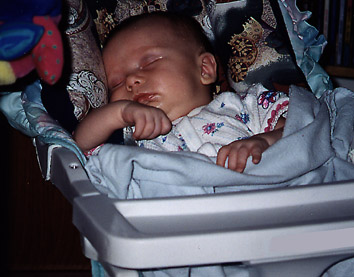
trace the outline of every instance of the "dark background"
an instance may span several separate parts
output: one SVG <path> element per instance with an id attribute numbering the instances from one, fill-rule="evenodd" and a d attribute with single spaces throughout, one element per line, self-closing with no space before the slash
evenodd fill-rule
<path id="1" fill-rule="evenodd" d="M 11 127 L 4 116 L 0 112 L 0 128 L 2 136 L 1 175 L 1 201 L 2 229 L 1 244 L 3 248 L 1 276 L 74 276 L 79 277 L 90 276 L 90 261 L 82 255 L 79 233 L 72 223 L 72 206 L 62 195 L 56 187 L 43 179 L 36 158 L 35 149 L 30 138 Z"/>

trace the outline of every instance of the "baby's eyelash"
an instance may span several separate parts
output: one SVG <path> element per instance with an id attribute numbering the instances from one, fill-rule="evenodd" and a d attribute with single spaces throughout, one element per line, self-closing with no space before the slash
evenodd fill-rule
<path id="1" fill-rule="evenodd" d="M 123 80 L 116 82 L 111 88 L 111 90 L 113 90 L 120 87 L 124 84 L 124 80 Z"/>
<path id="2" fill-rule="evenodd" d="M 150 58 L 143 62 L 141 67 L 139 68 L 143 68 L 148 66 L 156 62 L 157 61 L 158 61 L 163 58 L 159 56 L 157 57 Z"/>

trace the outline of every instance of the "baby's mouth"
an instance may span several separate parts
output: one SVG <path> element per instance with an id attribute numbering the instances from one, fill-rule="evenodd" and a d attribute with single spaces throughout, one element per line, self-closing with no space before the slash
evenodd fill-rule
<path id="1" fill-rule="evenodd" d="M 133 101 L 143 104 L 147 104 L 155 100 L 157 95 L 156 93 L 141 93 L 139 94 L 138 94 L 133 97 Z"/>

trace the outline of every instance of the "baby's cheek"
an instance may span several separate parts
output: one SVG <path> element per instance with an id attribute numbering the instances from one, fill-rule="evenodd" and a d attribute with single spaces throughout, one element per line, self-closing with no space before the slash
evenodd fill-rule
<path id="1" fill-rule="evenodd" d="M 132 100 L 132 97 L 131 97 L 127 94 L 123 92 L 113 91 L 115 92 L 112 92 L 110 96 L 110 100 L 108 101 L 113 102 L 121 100 Z"/>

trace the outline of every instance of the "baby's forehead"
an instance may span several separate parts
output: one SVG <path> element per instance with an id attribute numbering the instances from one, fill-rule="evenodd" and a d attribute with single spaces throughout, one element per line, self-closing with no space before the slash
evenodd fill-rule
<path id="1" fill-rule="evenodd" d="M 150 19 L 148 20 L 140 21 L 116 33 L 114 41 L 119 44 L 125 41 L 133 41 L 133 40 L 137 43 L 145 44 L 146 41 L 142 40 L 154 41 L 157 45 L 160 44 L 162 46 L 172 41 L 177 45 L 181 40 L 185 40 L 186 36 L 181 36 L 181 31 L 177 29 L 174 25 L 167 20 L 161 19 Z"/>
<path id="2" fill-rule="evenodd" d="M 193 49 L 199 50 L 202 45 L 194 36 L 194 32 L 189 33 L 188 28 L 182 23 L 169 18 L 157 16 L 146 17 L 134 19 L 126 24 L 124 24 L 114 32 L 104 47 L 103 54 L 107 48 L 113 48 L 118 51 L 118 46 L 129 44 L 130 45 L 134 44 L 135 45 L 146 44 L 147 42 L 156 44 L 156 46 L 167 46 L 171 47 L 188 48 L 190 52 Z"/>

